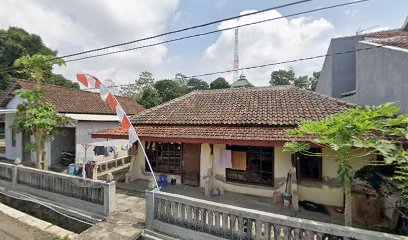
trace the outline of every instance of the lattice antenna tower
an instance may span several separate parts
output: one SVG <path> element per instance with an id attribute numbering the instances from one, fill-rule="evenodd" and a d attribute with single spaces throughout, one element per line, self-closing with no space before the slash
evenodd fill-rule
<path id="1" fill-rule="evenodd" d="M 233 70 L 233 82 L 237 81 L 239 76 L 239 62 L 238 45 L 238 26 L 235 30 L 235 36 L 234 49 L 234 53 Z"/>

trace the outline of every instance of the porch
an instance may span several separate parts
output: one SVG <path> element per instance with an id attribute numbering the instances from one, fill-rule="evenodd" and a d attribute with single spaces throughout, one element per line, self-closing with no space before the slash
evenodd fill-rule
<path id="1" fill-rule="evenodd" d="M 180 195 L 191 198 L 205 200 L 210 202 L 219 203 L 232 206 L 272 213 L 293 217 L 341 225 L 344 224 L 344 215 L 335 211 L 331 206 L 325 206 L 327 213 L 314 212 L 306 210 L 301 207 L 300 206 L 299 211 L 295 211 L 287 207 L 283 206 L 283 204 L 274 202 L 272 198 L 256 196 L 239 193 L 230 192 L 226 191 L 223 196 L 207 196 L 204 192 L 204 188 L 189 186 L 181 184 L 174 185 L 168 185 L 161 190 L 163 192 Z M 144 192 L 148 190 L 148 181 L 139 179 L 128 183 L 117 181 L 117 188 L 129 191 Z M 359 228 L 363 226 L 355 226 Z"/>

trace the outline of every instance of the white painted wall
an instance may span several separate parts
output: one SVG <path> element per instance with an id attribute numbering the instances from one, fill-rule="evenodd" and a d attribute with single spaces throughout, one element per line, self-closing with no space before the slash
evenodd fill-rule
<path id="1" fill-rule="evenodd" d="M 6 154 L 5 154 L 7 159 L 15 160 L 17 157 L 21 158 L 22 156 L 22 134 L 20 133 L 16 134 L 16 146 L 12 148 L 12 133 L 11 126 L 14 121 L 15 115 L 15 113 L 8 113 L 6 114 L 5 115 L 5 132 L 6 150 Z"/>
<path id="2" fill-rule="evenodd" d="M 81 144 L 88 144 L 92 145 L 87 151 L 87 157 L 92 157 L 96 161 L 101 161 L 106 160 L 113 159 L 114 155 L 106 157 L 101 155 L 102 156 L 95 156 L 93 150 L 95 146 L 109 146 L 124 145 L 128 144 L 128 140 L 104 139 L 95 139 L 91 138 L 91 133 L 101 130 L 111 128 L 117 127 L 119 123 L 115 121 L 109 122 L 84 121 L 83 121 L 78 121 L 76 128 L 76 153 L 77 157 L 85 157 L 85 150 Z M 117 157 L 128 156 L 128 151 L 120 151 Z"/>

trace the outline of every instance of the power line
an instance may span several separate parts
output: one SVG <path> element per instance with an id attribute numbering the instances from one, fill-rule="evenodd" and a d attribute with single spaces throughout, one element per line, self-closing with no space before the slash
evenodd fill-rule
<path id="1" fill-rule="evenodd" d="M 303 3 L 313 1 L 311 0 L 301 0 L 303 1 L 299 1 L 268 8 L 253 12 L 231 17 L 226 18 L 206 23 L 185 28 L 171 31 L 152 36 L 147 37 L 134 40 L 117 44 L 112 45 L 104 47 L 88 50 L 76 53 L 65 55 L 58 58 L 64 58 L 71 57 L 88 53 L 104 50 L 112 48 L 131 44 L 135 43 L 165 36 L 190 30 L 200 28 L 211 25 L 234 19 L 258 14 L 269 11 L 287 7 L 300 4 Z"/>
<path id="2" fill-rule="evenodd" d="M 202 33 L 195 34 L 182 37 L 168 40 L 156 43 L 125 49 L 104 53 L 89 56 L 68 60 L 65 62 L 71 62 L 83 60 L 93 58 L 105 56 L 124 52 L 151 47 L 164 44 L 178 41 L 196 37 L 212 34 L 229 30 L 254 25 L 266 22 L 273 21 L 285 18 L 292 17 L 304 14 L 325 10 L 354 4 L 370 1 L 371 0 L 360 0 L 346 3 L 333 5 L 329 6 L 296 13 L 273 18 L 266 19 L 245 24 L 237 25 L 237 26 L 220 29 L 206 32 Z"/>
<path id="3" fill-rule="evenodd" d="M 242 67 L 237 70 L 247 70 L 266 67 L 284 64 L 288 63 L 292 63 L 311 60 L 326 57 L 334 56 L 336 55 L 349 54 L 357 52 L 380 48 L 384 46 L 385 45 L 380 45 L 376 46 L 346 51 L 319 55 L 289 60 L 284 61 L 265 64 L 252 66 L 248 67 Z M 219 71 L 201 74 L 187 76 L 187 78 L 195 78 L 199 77 L 215 75 L 218 74 L 229 73 L 234 71 L 234 69 L 228 69 L 230 70 Z M 109 88 L 125 87 L 134 86 L 136 85 L 134 84 L 126 84 L 122 85 L 118 85 L 110 86 Z M 86 88 L 90 90 L 95 88 Z"/>
<path id="4" fill-rule="evenodd" d="M 333 8 L 349 5 L 370 1 L 371 0 L 361 0 L 340 4 L 334 5 L 296 13 L 283 16 L 254 22 L 240 25 L 228 28 L 221 29 L 182 37 L 161 42 L 127 49 L 119 50 L 111 52 L 100 54 L 79 58 L 68 60 L 65 62 L 70 62 L 99 57 L 113 54 L 135 50 L 150 47 L 172 42 L 178 41 L 182 40 L 206 35 L 234 29 L 237 27 L 243 27 L 258 24 L 265 22 L 276 20 L 289 17 L 297 16 L 303 14 L 315 12 Z M 10 68 L 0 69 L 0 73 L 11 71 L 15 71 L 17 68 L 8 67 Z M 79 52 L 79 53 L 63 56 L 57 58 L 65 58 L 70 56 L 74 56 L 86 53 L 84 52 Z M 274 8 L 269 8 L 267 9 L 261 10 L 253 13 L 253 14 L 268 11 Z M 199 26 L 210 25 L 210 23 L 206 23 L 208 24 L 203 24 L 191 27 L 186 29 L 198 28 Z M 298 2 L 292 3 L 292 5 L 302 3 L 305 1 Z M 211 23 L 215 23 L 224 21 L 226 20 L 218 20 Z M 283 5 L 281 6 L 275 7 L 275 9 L 280 8 L 287 5 Z M 246 16 L 249 14 L 241 15 L 238 17 Z M 112 45 L 113 46 L 120 46 L 120 44 Z M 171 33 L 169 32 L 167 33 L 162 33 L 167 35 Z M 134 41 L 144 41 L 140 39 Z M 94 51 L 95 50 L 90 50 L 86 52 Z M 236 18 L 235 16 L 230 19 Z M 181 31 L 180 29 L 176 31 Z M 104 48 L 107 49 L 108 47 Z"/>

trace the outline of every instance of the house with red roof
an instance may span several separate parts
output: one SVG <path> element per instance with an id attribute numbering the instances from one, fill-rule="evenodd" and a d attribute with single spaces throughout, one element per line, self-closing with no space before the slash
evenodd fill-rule
<path id="1" fill-rule="evenodd" d="M 135 115 L 131 119 L 158 180 L 160 175 L 167 175 L 167 182 L 174 178 L 178 184 L 207 187 L 210 179 L 216 189 L 272 198 L 288 191 L 292 193 L 295 204 L 297 200 L 306 200 L 333 206 L 343 206 L 343 194 L 340 181 L 337 177 L 337 164 L 334 157 L 330 157 L 329 150 L 314 146 L 311 150 L 327 155 L 322 158 L 291 154 L 283 151 L 283 145 L 289 141 L 308 140 L 288 135 L 286 131 L 297 127 L 302 120 L 318 120 L 358 105 L 292 86 L 273 86 L 269 87 L 238 88 L 195 91 L 183 96 Z M 132 166 L 126 177 L 129 182 L 139 179 L 151 179 L 152 175 L 142 152 L 139 148 L 134 155 Z M 118 127 L 92 133 L 93 138 L 127 139 L 127 132 Z M 290 189 L 287 188 L 288 182 L 292 183 Z M 356 170 L 362 165 L 354 165 Z"/>
<path id="2" fill-rule="evenodd" d="M 118 126 L 118 118 L 100 98 L 100 94 L 49 84 L 42 84 L 45 94 L 44 101 L 51 103 L 54 107 L 56 111 L 72 119 L 71 124 L 62 129 L 53 141 L 49 142 L 47 146 L 48 165 L 60 164 L 63 152 L 69 152 L 78 158 L 89 157 L 97 161 L 111 159 L 116 156 L 127 156 L 129 153 L 121 148 L 113 154 L 95 155 L 94 150 L 96 146 L 103 147 L 113 147 L 126 145 L 128 141 L 122 140 L 92 139 L 91 132 L 113 127 Z M 27 144 L 33 140 L 33 136 L 27 134 L 15 132 L 11 127 L 13 123 L 17 107 L 21 100 L 12 93 L 18 89 L 33 89 L 37 86 L 35 82 L 18 79 L 1 95 L 0 102 L 0 113 L 5 119 L 5 152 L 0 156 L 7 159 L 14 160 L 19 157 L 24 161 L 35 161 L 35 153 L 26 148 Z M 133 115 L 141 112 L 145 108 L 133 100 L 125 97 L 116 97 L 128 115 Z"/>

